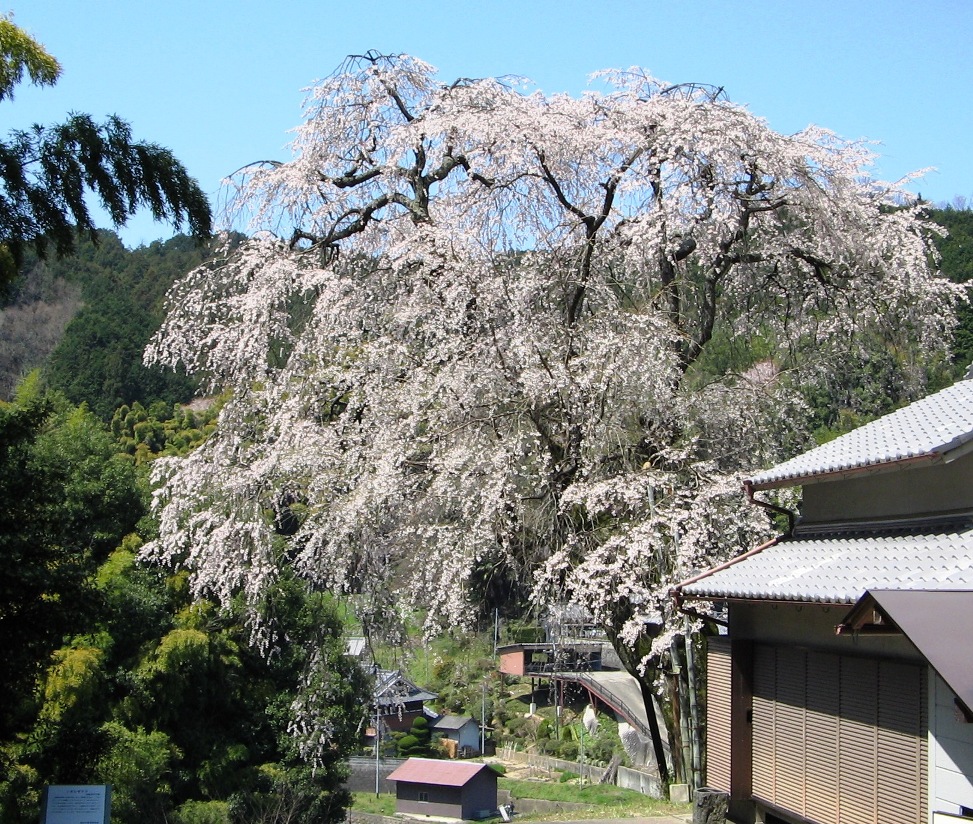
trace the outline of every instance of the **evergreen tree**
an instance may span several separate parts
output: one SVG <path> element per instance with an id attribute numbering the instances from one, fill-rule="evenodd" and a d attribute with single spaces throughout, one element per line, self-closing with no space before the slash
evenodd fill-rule
<path id="1" fill-rule="evenodd" d="M 45 258 L 51 246 L 58 257 L 74 252 L 78 232 L 95 241 L 98 235 L 85 196 L 93 193 L 115 226 L 120 226 L 141 207 L 147 207 L 156 219 L 168 221 L 178 228 L 186 223 L 194 237 L 207 238 L 211 228 L 211 211 L 204 192 L 170 151 L 155 144 L 134 140 L 129 124 L 114 115 L 99 125 L 88 114 L 72 114 L 63 124 L 14 131 L 0 146 L 0 286 L 14 278 L 28 248 Z M 10 98 L 26 72 L 33 84 L 53 85 L 61 73 L 60 65 L 43 47 L 11 22 L 8 16 L 0 19 L 0 101 Z"/>
<path id="2" fill-rule="evenodd" d="M 344 652 L 340 622 L 332 600 L 291 576 L 268 593 L 263 607 L 280 631 L 259 637 L 268 656 L 257 649 L 241 603 L 222 610 L 207 600 L 192 602 L 185 574 L 170 575 L 136 560 L 144 535 L 153 534 L 139 491 L 139 469 L 93 414 L 42 388 L 35 374 L 21 389 L 14 404 L 0 404 L 0 598 L 0 695 L 0 820 L 14 824 L 37 821 L 40 787 L 50 783 L 112 783 L 113 820 L 121 824 L 215 821 L 231 824 L 269 820 L 282 805 L 298 820 L 323 824 L 342 820 L 350 797 L 344 787 L 345 759 L 354 746 L 367 691 L 364 674 Z M 159 450 L 183 450 L 202 439 L 211 414 L 181 410 L 170 419 L 165 403 L 125 410 L 115 418 L 115 434 L 125 442 L 144 424 L 160 428 Z M 295 733 L 310 718 L 327 726 L 332 735 L 316 742 Z M 154 457 L 145 438 L 135 451 L 146 461 Z"/>
<path id="3" fill-rule="evenodd" d="M 16 730 L 31 702 L 34 683 L 65 636 L 74 632 L 94 615 L 99 601 L 92 582 L 95 570 L 144 512 L 131 463 L 122 458 L 102 425 L 87 410 L 70 406 L 62 397 L 42 391 L 36 376 L 24 383 L 14 403 L 0 403 L 0 561 L 3 571 L 0 581 L 0 684 L 0 740 L 5 740 Z"/>

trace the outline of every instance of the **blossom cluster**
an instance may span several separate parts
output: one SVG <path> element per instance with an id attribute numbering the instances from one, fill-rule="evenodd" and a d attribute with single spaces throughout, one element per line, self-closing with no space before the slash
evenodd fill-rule
<path id="1" fill-rule="evenodd" d="M 291 161 L 254 166 L 236 180 L 236 213 L 252 219 L 252 237 L 186 276 L 170 294 L 167 319 L 146 350 L 146 362 L 183 367 L 229 397 L 214 437 L 192 455 L 158 461 L 154 478 L 161 531 L 146 556 L 189 568 L 195 591 L 226 602 L 242 591 L 258 616 L 262 594 L 285 563 L 319 587 L 358 595 L 369 620 L 389 624 L 407 609 L 422 609 L 429 633 L 472 620 L 487 573 L 523 582 L 539 602 L 569 598 L 583 604 L 644 666 L 659 662 L 674 626 L 668 592 L 674 582 L 749 546 L 770 529 L 765 515 L 742 500 L 740 478 L 805 441 L 803 386 L 825 379 L 851 348 L 906 327 L 918 363 L 942 350 L 958 291 L 937 274 L 923 217 L 900 186 L 869 179 L 869 147 L 812 127 L 789 137 L 705 87 L 670 87 L 636 70 L 607 74 L 605 93 L 546 96 L 494 79 L 442 84 L 431 67 L 414 58 L 365 55 L 310 90 Z"/>

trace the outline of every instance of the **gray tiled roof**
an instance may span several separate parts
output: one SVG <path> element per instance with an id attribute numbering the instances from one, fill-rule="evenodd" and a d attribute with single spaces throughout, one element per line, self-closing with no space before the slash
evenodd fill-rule
<path id="1" fill-rule="evenodd" d="M 476 724 L 476 722 L 471 716 L 465 716 L 446 714 L 439 717 L 429 725 L 430 727 L 437 730 L 459 730 L 471 723 Z"/>
<path id="2" fill-rule="evenodd" d="M 973 525 L 958 531 L 884 536 L 872 534 L 784 539 L 775 544 L 746 556 L 679 588 L 685 595 L 704 598 L 761 599 L 846 604 L 854 603 L 869 589 L 914 590 L 973 590 Z"/>
<path id="3" fill-rule="evenodd" d="M 378 672 L 378 677 L 374 692 L 374 699 L 383 706 L 390 703 L 419 702 L 432 701 L 438 698 L 438 694 L 421 688 L 404 676 L 398 670 L 392 671 L 382 670 Z"/>
<path id="4" fill-rule="evenodd" d="M 795 485 L 827 474 L 892 464 L 909 459 L 932 459 L 943 455 L 973 440 L 973 380 L 962 380 L 952 386 L 878 419 L 832 441 L 753 476 L 751 482 L 755 488 Z"/>

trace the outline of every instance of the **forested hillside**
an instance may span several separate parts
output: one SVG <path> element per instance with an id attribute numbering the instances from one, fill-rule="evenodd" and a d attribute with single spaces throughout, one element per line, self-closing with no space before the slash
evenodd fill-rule
<path id="1" fill-rule="evenodd" d="M 276 653 L 266 657 L 253 645 L 241 613 L 191 599 L 185 573 L 174 574 L 136 564 L 136 552 L 154 530 L 146 511 L 145 459 L 159 451 L 183 451 L 199 443 L 213 414 L 156 420 L 139 405 L 116 416 L 112 433 L 93 414 L 44 389 L 36 376 L 22 384 L 13 403 L 0 403 L 0 549 L 6 570 L 0 585 L 0 780 L 0 820 L 12 823 L 37 821 L 41 786 L 56 783 L 112 783 L 114 822 L 246 822 L 294 820 L 325 823 L 340 820 L 348 797 L 340 784 L 344 756 L 354 743 L 365 689 L 363 673 L 344 654 L 341 623 L 330 599 L 295 580 L 282 580 L 268 601 L 284 636 L 268 638 Z M 334 727 L 333 745 L 315 755 L 316 770 L 290 731 L 299 684 L 310 685 L 317 700 L 304 695 L 304 711 L 317 713 Z"/>
<path id="2" fill-rule="evenodd" d="M 0 400 L 10 400 L 19 380 L 32 369 L 42 368 L 48 385 L 75 403 L 83 403 L 107 422 L 121 405 L 138 402 L 147 407 L 155 402 L 182 403 L 190 401 L 196 385 L 190 379 L 167 370 L 142 366 L 142 349 L 162 321 L 164 296 L 174 280 L 200 263 L 209 251 L 185 235 L 128 251 L 113 232 L 103 230 L 98 244 L 82 243 L 76 256 L 61 261 L 43 262 L 31 258 L 19 279 L 9 290 L 0 313 Z M 973 279 L 973 211 L 949 207 L 932 209 L 931 216 L 949 232 L 935 242 L 942 256 L 942 269 L 953 281 L 965 283 Z M 960 307 L 952 375 L 961 374 L 973 360 L 973 307 Z M 848 394 L 846 407 L 863 406 L 876 416 L 897 402 L 894 389 L 876 381 L 877 397 L 864 398 L 861 386 L 836 390 Z M 840 403 L 819 411 L 818 426 L 843 430 L 854 423 L 840 420 Z M 895 368 L 892 352 L 888 364 L 869 364 L 872 373 Z"/>
<path id="3" fill-rule="evenodd" d="M 936 244 L 942 257 L 941 266 L 943 272 L 955 282 L 962 283 L 973 283 L 973 210 L 967 209 L 944 208 L 932 211 L 932 218 L 948 231 L 948 235 L 937 240 Z M 956 337 L 953 348 L 955 363 L 960 374 L 973 362 L 973 307 L 968 303 L 959 307 Z"/>
<path id="4" fill-rule="evenodd" d="M 48 385 L 64 393 L 71 402 L 84 404 L 106 421 L 120 405 L 139 401 L 147 405 L 157 401 L 186 402 L 193 396 L 194 384 L 183 376 L 141 365 L 141 353 L 148 339 L 161 322 L 163 297 L 175 279 L 204 260 L 207 250 L 185 235 L 128 251 L 113 232 L 102 231 L 97 244 L 82 242 L 75 256 L 57 261 L 28 260 L 20 280 L 12 286 L 0 318 L 0 399 L 10 399 L 18 381 L 31 369 L 42 368 Z"/>

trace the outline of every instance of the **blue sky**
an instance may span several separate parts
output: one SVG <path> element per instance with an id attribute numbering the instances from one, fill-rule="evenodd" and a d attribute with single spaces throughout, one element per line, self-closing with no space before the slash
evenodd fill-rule
<path id="1" fill-rule="evenodd" d="M 936 204 L 962 197 L 973 202 L 973 162 L 969 150 L 973 133 L 972 0 L 596 0 L 533 0 L 482 2 L 283 0 L 271 3 L 248 0 L 33 0 L 11 3 L 14 19 L 60 60 L 64 74 L 55 88 L 21 87 L 3 111 L 7 129 L 62 120 L 71 111 L 91 113 L 97 120 L 114 113 L 129 121 L 136 136 L 169 147 L 217 204 L 221 179 L 252 160 L 288 158 L 288 131 L 301 121 L 302 88 L 331 73 L 346 55 L 370 50 L 411 53 L 438 67 L 442 80 L 508 74 L 527 76 L 546 92 L 582 92 L 592 71 L 639 65 L 666 82 L 702 82 L 724 87 L 728 95 L 783 132 L 794 132 L 813 122 L 846 137 L 875 139 L 881 158 L 874 174 L 892 180 L 919 168 L 937 168 L 913 188 Z M 169 228 L 140 215 L 120 235 L 131 246 L 171 235 Z"/>

